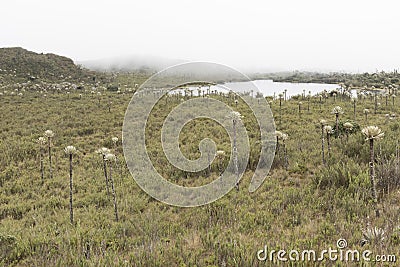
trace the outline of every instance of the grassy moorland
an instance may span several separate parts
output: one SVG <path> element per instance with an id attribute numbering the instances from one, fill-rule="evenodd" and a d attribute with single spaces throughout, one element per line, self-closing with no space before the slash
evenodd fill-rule
<path id="1" fill-rule="evenodd" d="M 145 77 L 121 75 L 113 78 L 122 91 L 103 90 L 108 85 L 86 85 L 80 90 L 65 84 L 4 84 L 0 97 L 2 118 L 0 127 L 0 265 L 13 266 L 260 266 L 272 264 L 258 261 L 256 253 L 266 245 L 273 249 L 324 249 L 335 246 L 339 238 L 346 239 L 350 248 L 363 250 L 369 249 L 375 253 L 400 255 L 399 183 L 399 169 L 400 99 L 390 98 L 386 105 L 385 97 L 376 101 L 370 96 L 357 100 L 354 115 L 354 104 L 348 96 L 340 94 L 306 98 L 299 96 L 287 101 L 269 100 L 275 116 L 276 129 L 288 135 L 284 152 L 282 140 L 270 173 L 262 186 L 254 193 L 249 193 L 247 188 L 258 154 L 253 152 L 239 191 L 233 190 L 221 199 L 209 205 L 195 208 L 172 207 L 154 200 L 140 189 L 130 175 L 124 163 L 121 141 L 121 131 L 125 111 L 134 91 L 135 83 L 142 83 Z M 230 145 L 225 131 L 210 120 L 197 120 L 186 125 L 180 139 L 182 152 L 190 158 L 196 158 L 198 143 L 204 136 L 212 136 L 218 147 L 229 154 Z M 154 133 L 149 141 L 149 153 L 160 165 L 156 166 L 166 177 L 179 184 L 197 185 L 216 179 L 221 167 L 214 161 L 211 169 L 193 175 L 180 172 L 173 168 L 160 156 L 159 137 Z M 375 163 L 380 217 L 376 216 L 369 175 L 370 146 L 360 130 L 367 125 L 377 125 L 386 135 L 375 143 Z M 113 197 L 107 193 L 102 158 L 95 150 L 106 146 L 118 158 L 112 173 L 114 182 L 119 218 L 115 219 Z M 179 97 L 170 97 L 165 101 L 160 101 L 149 121 L 148 131 L 155 133 L 168 112 L 182 101 Z M 330 136 L 330 153 L 325 134 L 324 165 L 321 156 L 321 118 L 335 130 L 335 116 L 331 110 L 338 105 L 345 111 L 339 117 L 340 137 Z M 73 196 L 74 222 L 70 224 L 69 158 L 63 150 L 68 145 L 76 146 L 77 152 L 73 158 Z M 209 96 L 225 101 L 244 116 L 244 123 L 251 126 L 252 113 L 240 100 L 237 105 L 231 100 L 219 95 Z M 42 147 L 36 141 L 47 130 L 52 130 L 55 135 L 51 139 L 52 167 L 51 179 L 47 143 Z M 252 150 L 257 151 L 257 130 L 250 135 Z M 382 229 L 384 234 L 365 234 L 375 227 Z M 41 148 L 45 175 L 41 178 Z M 352 124 L 352 129 L 344 130 L 346 120 Z M 111 137 L 119 137 L 115 144 Z M 366 117 L 364 109 L 370 110 Z"/>

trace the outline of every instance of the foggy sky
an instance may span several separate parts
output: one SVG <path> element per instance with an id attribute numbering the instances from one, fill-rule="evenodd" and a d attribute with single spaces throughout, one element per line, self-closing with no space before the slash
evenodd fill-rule
<path id="1" fill-rule="evenodd" d="M 326 1 L 316 0 L 294 1 L 281 0 L 247 1 L 208 0 L 196 1 L 173 0 L 155 1 L 151 0 L 133 1 L 72 0 L 68 1 L 44 0 L 39 1 L 25 0 L 8 0 L 1 3 L 0 30 L 0 47 L 19 46 L 37 52 L 51 52 L 69 57 L 76 61 L 109 58 L 128 55 L 149 55 L 175 59 L 210 61 L 229 65 L 241 70 L 296 70 L 349 71 L 356 72 L 382 70 L 391 71 L 395 68 L 399 68 L 400 56 L 399 50 L 400 26 L 396 1 L 358 1 L 344 0 Z"/>

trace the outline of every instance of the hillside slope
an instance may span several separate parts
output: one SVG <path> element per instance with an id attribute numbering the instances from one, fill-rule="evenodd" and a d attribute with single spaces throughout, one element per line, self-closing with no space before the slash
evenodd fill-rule
<path id="1" fill-rule="evenodd" d="M 69 58 L 49 53 L 50 54 L 37 53 L 18 47 L 13 47 L 11 48 L 0 48 L 0 64 L 1 74 L 16 78 L 33 79 L 37 79 L 55 81 L 66 79 L 74 80 L 83 79 L 91 79 L 96 73 L 82 68 L 74 64 L 73 60 Z"/>

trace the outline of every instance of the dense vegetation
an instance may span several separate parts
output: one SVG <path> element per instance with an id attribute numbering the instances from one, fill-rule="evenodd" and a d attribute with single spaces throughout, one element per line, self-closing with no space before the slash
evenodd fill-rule
<path id="1" fill-rule="evenodd" d="M 346 94 L 309 97 L 299 96 L 289 100 L 268 99 L 275 115 L 278 130 L 288 135 L 277 152 L 272 170 L 261 188 L 250 194 L 247 189 L 257 155 L 253 152 L 239 191 L 233 190 L 223 198 L 209 205 L 196 208 L 180 208 L 168 206 L 151 198 L 137 186 L 125 166 L 121 142 L 121 129 L 125 110 L 135 89 L 135 85 L 143 82 L 144 77 L 125 74 L 113 77 L 118 91 L 105 90 L 109 84 L 84 84 L 84 89 L 80 90 L 68 84 L 58 86 L 32 82 L 24 84 L 4 83 L 0 94 L 2 120 L 0 127 L 0 265 L 36 266 L 264 266 L 255 255 L 265 244 L 274 249 L 323 249 L 336 246 L 336 239 L 345 238 L 350 248 L 370 249 L 375 253 L 400 255 L 399 184 L 399 125 L 400 99 L 395 99 L 386 103 L 383 97 L 375 113 L 376 102 L 373 96 L 359 99 L 355 105 Z M 211 169 L 192 175 L 179 172 L 158 156 L 159 148 L 156 144 L 158 125 L 168 111 L 181 102 L 181 97 L 171 96 L 157 106 L 148 126 L 154 136 L 154 143 L 149 141 L 150 151 L 160 162 L 158 169 L 177 183 L 195 185 L 213 180 L 219 175 L 221 165 L 214 161 Z M 209 120 L 197 120 L 186 125 L 180 138 L 183 154 L 196 159 L 198 142 L 203 136 L 212 136 L 219 148 L 229 154 L 229 145 L 226 132 Z M 360 129 L 368 125 L 378 125 L 386 135 L 375 144 L 375 162 L 380 216 L 376 217 L 369 176 L 370 147 Z M 113 199 L 106 189 L 103 159 L 95 150 L 106 146 L 117 158 L 113 174 L 119 217 L 116 221 Z M 331 110 L 339 105 L 345 113 L 340 114 L 339 137 L 331 136 L 329 153 L 325 142 L 325 165 L 321 157 L 321 118 L 335 130 L 335 116 Z M 71 144 L 78 152 L 72 157 L 74 222 L 70 224 L 70 168 L 69 157 L 63 149 Z M 217 94 L 209 96 L 226 101 L 244 116 L 243 121 L 251 127 L 252 113 L 240 100 L 238 104 Z M 55 133 L 51 140 L 52 166 L 52 178 L 50 178 L 47 144 L 43 147 L 36 141 L 49 129 Z M 257 131 L 250 136 L 252 148 L 257 152 Z M 44 175 L 41 179 L 40 159 L 43 159 Z M 350 131 L 344 125 L 346 121 L 354 125 Z M 379 231 L 379 235 L 370 233 L 375 226 Z M 364 112 L 365 108 L 371 110 L 367 117 Z"/>
<path id="2" fill-rule="evenodd" d="M 264 74 L 257 74 L 251 75 L 252 79 L 271 79 L 277 82 L 285 82 L 308 83 L 326 83 L 337 84 L 342 83 L 346 86 L 361 88 L 365 86 L 379 88 L 384 88 L 394 84 L 400 85 L 400 75 L 396 69 L 392 72 L 385 72 L 365 73 L 355 74 L 339 72 L 324 73 L 312 72 L 302 72 L 298 71 L 290 72 L 283 72 Z"/>

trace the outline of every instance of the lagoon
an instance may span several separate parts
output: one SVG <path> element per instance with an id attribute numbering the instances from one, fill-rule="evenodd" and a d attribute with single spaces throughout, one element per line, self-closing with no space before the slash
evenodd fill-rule
<path id="1" fill-rule="evenodd" d="M 255 81 L 237 82 L 232 82 L 223 84 L 222 86 L 233 90 L 237 92 L 250 92 L 253 90 L 254 97 L 257 91 L 261 92 L 265 96 L 278 96 L 278 94 L 282 93 L 287 89 L 287 97 L 291 97 L 296 95 L 300 95 L 305 92 L 306 95 L 310 93 L 314 95 L 321 92 L 325 90 L 330 91 L 341 87 L 337 84 L 330 84 L 308 83 L 299 83 L 279 82 L 275 82 L 272 80 L 253 80 Z M 221 90 L 221 85 L 217 85 L 215 86 L 211 86 L 210 90 Z"/>

